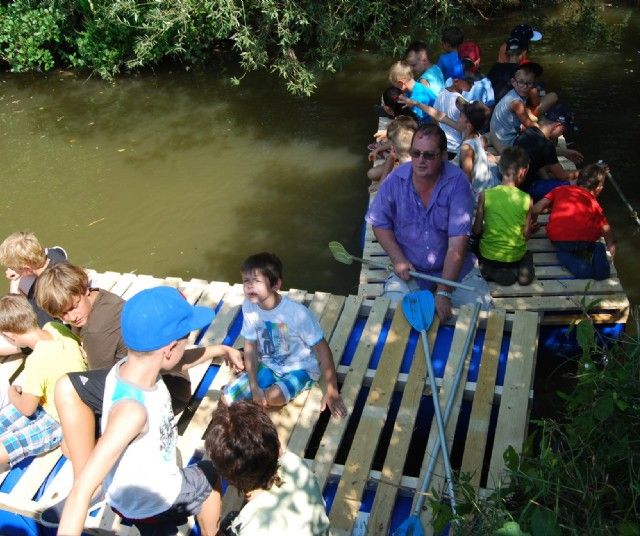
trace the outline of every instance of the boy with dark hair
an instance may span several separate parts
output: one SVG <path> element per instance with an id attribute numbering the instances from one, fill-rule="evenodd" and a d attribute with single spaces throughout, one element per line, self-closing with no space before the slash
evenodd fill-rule
<path id="1" fill-rule="evenodd" d="M 243 323 L 241 334 L 245 338 L 244 353 L 244 368 L 247 370 L 225 388 L 223 398 L 228 405 L 242 399 L 250 399 L 262 406 L 283 406 L 304 390 L 309 389 L 320 377 L 321 367 L 327 389 L 321 404 L 321 411 L 328 407 L 334 417 L 346 417 L 346 409 L 338 391 L 336 374 L 331 351 L 318 322 L 304 305 L 298 304 L 279 294 L 282 283 L 282 263 L 275 254 L 265 252 L 250 256 L 240 265 L 245 297 L 242 307 Z"/>
<path id="2" fill-rule="evenodd" d="M 0 333 L 10 343 L 20 347 L 27 347 L 33 350 L 27 357 L 20 382 L 22 386 L 10 385 L 8 392 L 8 404 L 0 412 L 0 464 L 12 467 L 24 458 L 53 450 L 62 441 L 62 432 L 54 404 L 54 385 L 61 376 L 69 372 L 87 370 L 84 355 L 77 341 L 65 326 L 58 323 L 48 323 L 42 328 L 38 327 L 36 315 L 26 298 L 20 295 L 7 295 L 0 298 Z"/>
<path id="3" fill-rule="evenodd" d="M 548 92 L 536 108 L 536 114 L 527 107 L 527 99 L 535 89 L 536 79 L 542 72 L 541 66 L 533 62 L 518 66 L 511 81 L 512 88 L 496 105 L 490 123 L 490 140 L 495 149 L 501 152 L 505 147 L 512 146 L 522 127 L 527 128 L 535 124 L 537 120 L 537 114 L 543 113 L 557 102 L 557 94 Z"/>
<path id="4" fill-rule="evenodd" d="M 512 89 L 511 81 L 516 71 L 525 52 L 525 45 L 518 37 L 510 37 L 505 44 L 505 62 L 498 61 L 492 66 L 487 74 L 487 76 L 491 82 L 494 93 L 495 101 L 498 102 Z"/>
<path id="5" fill-rule="evenodd" d="M 405 60 L 412 68 L 415 75 L 420 83 L 431 89 L 436 96 L 441 91 L 444 87 L 444 76 L 439 66 L 431 63 L 429 59 L 427 45 L 423 42 L 417 40 L 410 44 L 405 53 Z"/>
<path id="6" fill-rule="evenodd" d="M 530 196 L 518 188 L 526 175 L 529 159 L 524 150 L 513 147 L 506 147 L 502 153 L 499 165 L 502 175 L 502 184 L 483 191 L 479 195 L 473 231 L 474 235 L 482 235 L 479 244 L 479 260 L 482 276 L 488 281 L 494 281 L 501 285 L 513 285 L 517 280 L 520 285 L 529 285 L 535 276 L 532 254 L 528 251 L 526 241 L 532 229 L 532 201 Z"/>
<path id="7" fill-rule="evenodd" d="M 58 534 L 68 536 L 81 535 L 91 497 L 102 483 L 107 503 L 116 511 L 133 522 L 143 535 L 162 528 L 162 534 L 176 534 L 178 525 L 184 524 L 188 515 L 196 515 L 203 535 L 217 534 L 220 508 L 220 482 L 210 462 L 204 461 L 183 469 L 178 466 L 176 454 L 177 437 L 169 393 L 159 376 L 162 371 L 178 369 L 183 370 L 210 359 L 214 355 L 222 355 L 228 358 L 238 350 L 223 346 L 210 346 L 198 361 L 190 363 L 184 361 L 183 356 L 189 332 L 203 328 L 212 322 L 214 314 L 210 308 L 190 305 L 175 288 L 158 287 L 141 291 L 126 302 L 123 308 L 121 322 L 123 339 L 129 350 L 128 355 L 109 370 L 86 372 L 84 385 L 102 400 L 101 437 L 76 480 L 64 507 Z"/>
<path id="8" fill-rule="evenodd" d="M 247 502 L 234 519 L 223 521 L 221 533 L 227 536 L 324 536 L 329 534 L 329 524 L 320 488 L 314 475 L 299 457 L 288 451 L 281 453 L 277 430 L 265 410 L 247 401 L 241 401 L 229 407 L 220 403 L 213 414 L 212 421 L 205 438 L 205 449 L 220 475 L 245 495 Z"/>
<path id="9" fill-rule="evenodd" d="M 448 27 L 443 30 L 442 37 L 442 46 L 444 53 L 440 55 L 437 64 L 440 68 L 443 74 L 445 80 L 449 78 L 459 78 L 463 76 L 463 68 L 458 51 L 458 47 L 463 43 L 464 39 L 463 31 L 458 27 Z"/>
<path id="10" fill-rule="evenodd" d="M 520 60 L 520 63 L 525 63 L 531 61 L 528 57 L 529 43 L 541 40 L 543 36 L 542 33 L 527 24 L 519 24 L 511 30 L 509 38 L 500 46 L 498 56 L 498 63 L 504 63 L 508 61 L 507 57 L 508 53 L 509 40 L 514 38 L 519 40 L 522 44 L 523 54 Z"/>
<path id="11" fill-rule="evenodd" d="M 582 169 L 575 185 L 560 186 L 551 191 L 533 207 L 534 221 L 538 214 L 547 209 L 551 210 L 547 230 L 547 236 L 557 248 L 557 256 L 561 263 L 577 278 L 603 280 L 610 276 L 610 266 L 606 253 L 607 249 L 613 258 L 616 252 L 616 241 L 612 230 L 597 199 L 604 187 L 605 180 L 609 172 L 607 166 L 592 164 Z M 599 240 L 604 236 L 605 245 Z"/>

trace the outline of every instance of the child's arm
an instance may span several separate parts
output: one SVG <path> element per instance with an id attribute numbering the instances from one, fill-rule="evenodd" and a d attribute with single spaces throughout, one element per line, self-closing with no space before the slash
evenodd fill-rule
<path id="1" fill-rule="evenodd" d="M 484 200 L 485 198 L 483 190 L 479 195 L 476 210 L 476 214 L 474 222 L 472 231 L 474 235 L 481 235 L 483 230 L 484 208 Z"/>
<path id="2" fill-rule="evenodd" d="M 41 398 L 29 393 L 23 393 L 21 387 L 14 385 L 10 385 L 8 392 L 8 399 L 16 408 L 22 414 L 27 417 L 31 416 L 36 410 L 40 402 Z"/>
<path id="3" fill-rule="evenodd" d="M 397 100 L 404 103 L 408 106 L 414 107 L 414 106 L 419 108 L 430 116 L 434 120 L 438 122 L 443 123 L 461 132 L 464 132 L 464 127 L 457 122 L 452 120 L 452 119 L 441 111 L 434 108 L 433 107 L 412 99 L 407 98 L 403 95 L 400 95 Z"/>
<path id="4" fill-rule="evenodd" d="M 460 153 L 459 166 L 469 178 L 471 181 L 472 179 L 473 167 L 475 154 L 473 150 L 469 144 L 463 142 L 460 149 Z"/>
<path id="5" fill-rule="evenodd" d="M 258 385 L 257 378 L 258 363 L 256 342 L 245 340 L 244 351 L 244 366 L 249 379 L 250 386 L 254 402 L 261 406 L 266 407 L 268 404 L 263 389 Z"/>
<path id="6" fill-rule="evenodd" d="M 105 477 L 127 447 L 139 434 L 143 432 L 147 421 L 145 409 L 138 403 L 131 401 L 123 401 L 114 406 L 109 414 L 107 426 L 74 484 L 70 494 L 66 500 L 59 527 L 58 534 L 65 536 L 76 536 L 82 533 L 91 497 L 99 485 L 103 482 Z"/>
<path id="7" fill-rule="evenodd" d="M 186 349 L 183 357 L 173 370 L 176 371 L 185 371 L 199 364 L 207 362 L 212 360 L 218 358 L 217 363 L 219 363 L 223 360 L 234 372 L 238 372 L 244 369 L 244 364 L 242 354 L 240 351 L 229 346 L 216 344 L 204 347 L 197 347 Z"/>
<path id="8" fill-rule="evenodd" d="M 611 226 L 607 223 L 603 228 L 603 234 L 607 248 L 612 257 L 615 257 L 616 251 L 617 249 L 615 237 Z"/>
<path id="9" fill-rule="evenodd" d="M 528 128 L 537 124 L 537 119 L 534 115 L 529 112 L 524 103 L 519 99 L 517 99 L 512 102 L 510 106 L 511 110 L 517 117 L 525 128 Z"/>
<path id="10" fill-rule="evenodd" d="M 550 207 L 551 203 L 551 200 L 545 197 L 541 199 L 533 206 L 533 217 L 535 222 L 537 220 L 537 216 L 545 210 Z"/>
<path id="11" fill-rule="evenodd" d="M 347 410 L 340 396 L 337 385 L 337 375 L 333 361 L 333 357 L 327 341 L 324 338 L 314 346 L 313 349 L 319 361 L 323 374 L 326 387 L 326 391 L 321 403 L 321 411 L 328 407 L 334 417 L 345 417 L 347 414 Z"/>
<path id="12" fill-rule="evenodd" d="M 524 227 L 523 232 L 525 238 L 529 238 L 533 232 L 535 232 L 537 218 L 534 220 L 533 209 L 533 202 L 530 198 L 529 208 L 527 213 Z"/>
<path id="13" fill-rule="evenodd" d="M 392 147 L 391 142 L 387 140 L 380 145 L 376 148 L 371 151 L 368 156 L 369 161 L 374 161 L 379 158 L 379 154 L 391 148 Z"/>

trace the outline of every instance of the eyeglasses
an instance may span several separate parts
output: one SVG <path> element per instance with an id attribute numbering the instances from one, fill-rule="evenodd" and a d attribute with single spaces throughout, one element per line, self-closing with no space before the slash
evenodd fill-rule
<path id="1" fill-rule="evenodd" d="M 409 153 L 411 157 L 417 159 L 422 157 L 426 160 L 435 160 L 440 155 L 442 151 L 431 152 L 427 151 L 422 151 L 415 149 L 410 149 Z"/>
<path id="2" fill-rule="evenodd" d="M 528 87 L 533 87 L 535 84 L 535 82 L 531 81 L 525 81 L 518 79 L 514 79 L 515 82 L 518 86 L 523 88 Z"/>

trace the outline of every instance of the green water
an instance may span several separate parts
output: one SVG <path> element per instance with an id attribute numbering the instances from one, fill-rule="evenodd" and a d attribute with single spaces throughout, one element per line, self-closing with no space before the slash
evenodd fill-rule
<path id="1" fill-rule="evenodd" d="M 120 78 L 114 85 L 60 70 L 49 74 L 0 75 L 1 237 L 21 228 L 33 230 L 45 245 L 64 245 L 74 262 L 100 270 L 238 282 L 238 264 L 249 254 L 266 249 L 278 253 L 285 263 L 285 286 L 347 294 L 357 288 L 359 266 L 342 266 L 332 259 L 325 244 L 337 239 L 354 252 L 358 246 L 367 199 L 366 148 L 377 123 L 371 109 L 386 85 L 386 72 L 391 59 L 359 52 L 345 71 L 323 82 L 311 100 L 289 97 L 274 78 L 261 72 L 247 77 L 237 89 L 216 68 L 208 67 L 188 72 L 177 69 Z M 570 139 L 589 161 L 605 158 L 632 203 L 640 207 L 640 189 L 636 183 L 639 131 L 640 15 L 630 8 L 607 8 L 607 19 L 623 28 L 622 49 L 576 54 L 556 50 L 552 34 L 535 44 L 531 55 L 545 67 L 544 82 L 575 110 L 581 131 Z M 633 301 L 640 297 L 640 276 L 635 264 L 639 250 L 633 222 L 611 188 L 601 198 L 619 237 L 618 271 Z M 491 67 L 502 36 L 519 18 L 492 20 L 468 31 L 483 47 L 483 69 Z"/>

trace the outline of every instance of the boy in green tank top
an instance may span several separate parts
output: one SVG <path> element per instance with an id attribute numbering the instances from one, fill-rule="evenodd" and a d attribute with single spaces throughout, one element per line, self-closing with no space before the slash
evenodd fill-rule
<path id="1" fill-rule="evenodd" d="M 488 281 L 494 281 L 500 285 L 512 285 L 517 281 L 521 286 L 530 284 L 535 275 L 532 253 L 528 252 L 526 241 L 532 229 L 532 200 L 529 195 L 518 188 L 526 176 L 529 164 L 529 158 L 526 152 L 518 147 L 507 147 L 502 152 L 499 165 L 502 176 L 502 184 L 483 191 L 479 195 L 473 231 L 474 235 L 481 235 L 478 256 L 482 276 Z"/>

